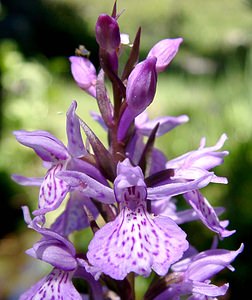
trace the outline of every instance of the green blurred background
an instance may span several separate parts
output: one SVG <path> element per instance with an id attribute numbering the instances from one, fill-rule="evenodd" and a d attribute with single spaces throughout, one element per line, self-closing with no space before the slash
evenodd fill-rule
<path id="1" fill-rule="evenodd" d="M 251 82 L 252 68 L 252 0 L 214 0 L 210 1 L 194 0 L 137 0 L 118 1 L 119 10 L 126 9 L 119 19 L 121 31 L 130 35 L 132 41 L 139 26 L 142 26 L 141 59 L 144 58 L 151 46 L 161 39 L 168 37 L 183 37 L 184 41 L 176 58 L 166 72 L 159 75 L 158 88 L 154 103 L 149 108 L 151 116 L 188 114 L 191 121 L 163 137 L 158 139 L 157 144 L 171 158 L 198 147 L 201 136 L 207 137 L 207 145 L 213 145 L 224 131 L 229 137 L 224 148 L 230 152 L 223 165 L 215 169 L 216 173 L 229 178 L 229 186 L 213 185 L 205 188 L 204 193 L 213 205 L 223 205 L 227 210 L 221 218 L 230 220 L 229 228 L 238 230 L 236 234 L 219 243 L 219 247 L 225 247 L 230 250 L 237 249 L 241 242 L 245 242 L 245 249 L 234 264 L 236 272 L 225 271 L 215 279 L 220 284 L 226 281 L 230 281 L 230 290 L 223 299 L 241 299 L 242 294 L 249 295 L 252 263 L 250 251 L 251 247 L 252 215 L 252 86 Z M 12 134 L 13 130 L 23 129 L 32 130 L 41 129 L 48 130 L 65 142 L 65 113 L 73 99 L 78 100 L 78 114 L 90 124 L 99 137 L 105 141 L 105 134 L 91 119 L 89 112 L 97 109 L 95 101 L 76 86 L 71 77 L 68 58 L 81 43 L 91 52 L 91 60 L 97 66 L 97 47 L 94 37 L 94 27 L 98 14 L 111 12 L 113 0 L 82 0 L 5 0 L 1 2 L 0 27 L 0 199 L 0 299 L 17 299 L 17 295 L 49 271 L 46 264 L 38 262 L 25 255 L 24 251 L 38 239 L 38 235 L 26 229 L 20 207 L 27 204 L 32 209 L 36 209 L 38 188 L 22 188 L 11 181 L 10 176 L 13 172 L 29 176 L 40 176 L 44 174 L 40 161 L 32 151 L 18 144 Z M 208 249 L 212 242 L 213 236 L 199 221 L 183 227 L 190 232 L 190 242 L 200 250 Z M 85 246 L 85 234 L 90 239 L 90 233 L 85 231 L 74 236 L 80 248 Z M 147 286 L 146 281 L 137 279 L 139 300 Z"/>

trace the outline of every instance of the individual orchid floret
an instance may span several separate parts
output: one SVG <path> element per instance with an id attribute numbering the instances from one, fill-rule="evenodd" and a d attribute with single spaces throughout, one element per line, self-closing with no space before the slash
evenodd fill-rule
<path id="1" fill-rule="evenodd" d="M 96 25 L 95 31 L 96 33 L 96 40 L 100 47 L 108 52 L 113 52 L 119 48 L 121 39 L 120 38 L 120 33 L 118 24 L 115 18 L 105 14 L 101 14 L 98 18 Z"/>
<path id="2" fill-rule="evenodd" d="M 123 140 L 131 123 L 134 119 L 137 116 L 145 110 L 151 103 L 155 95 L 156 89 L 157 79 L 157 75 L 155 67 L 156 63 L 156 57 L 151 57 L 136 65 L 129 77 L 126 88 L 126 100 L 127 106 L 122 115 L 119 123 L 118 132 L 118 140 Z"/>
<path id="3" fill-rule="evenodd" d="M 228 155 L 228 151 L 218 151 L 224 144 L 227 138 L 226 134 L 223 134 L 214 146 L 210 147 L 205 147 L 205 143 L 206 141 L 204 137 L 201 141 L 200 146 L 197 150 L 191 151 L 185 154 L 174 159 L 170 160 L 166 163 L 166 168 L 170 169 L 174 169 L 175 174 L 173 178 L 183 178 L 189 180 L 198 178 L 202 176 L 202 174 L 223 163 L 224 157 Z M 228 179 L 214 175 L 211 182 L 221 183 L 226 184 Z"/>
<path id="4" fill-rule="evenodd" d="M 33 299 L 83 299 L 77 291 L 72 282 L 72 277 L 81 277 L 89 282 L 91 288 L 95 288 L 94 292 L 96 293 L 97 299 L 102 299 L 102 292 L 101 288 L 84 268 L 83 264 L 79 264 L 79 259 L 77 259 L 75 249 L 72 243 L 58 233 L 50 229 L 44 228 L 44 224 L 45 220 L 44 216 L 37 216 L 32 221 L 29 211 L 27 207 L 23 207 L 24 218 L 29 228 L 30 228 L 42 235 L 42 239 L 34 244 L 32 248 L 26 251 L 27 254 L 50 264 L 54 267 L 50 274 L 46 276 L 21 295 L 20 299 L 24 300 Z"/>
<path id="5" fill-rule="evenodd" d="M 73 244 L 63 236 L 53 230 L 44 227 L 45 221 L 45 216 L 37 216 L 32 220 L 27 206 L 22 207 L 25 220 L 28 226 L 28 228 L 32 229 L 42 235 L 43 238 L 41 240 L 34 244 L 32 248 L 27 250 L 26 253 L 31 256 L 38 259 L 51 264 L 53 266 L 62 270 L 69 271 L 74 271 L 77 267 L 77 261 L 75 257 L 76 253 Z"/>
<path id="6" fill-rule="evenodd" d="M 173 273 L 167 275 L 167 281 L 169 284 L 169 276 L 172 280 L 167 289 L 155 298 L 155 300 L 170 299 L 180 299 L 181 296 L 191 295 L 190 299 L 214 299 L 211 297 L 216 297 L 225 295 L 229 286 L 227 283 L 219 287 L 210 283 L 213 276 L 215 275 L 225 268 L 229 268 L 232 272 L 234 269 L 230 265 L 235 258 L 243 251 L 243 243 L 237 251 L 230 251 L 222 249 L 207 250 L 178 262 L 172 266 Z"/>
<path id="7" fill-rule="evenodd" d="M 71 63 L 71 71 L 74 79 L 78 86 L 83 90 L 95 98 L 96 96 L 96 78 L 97 80 L 96 70 L 94 66 L 90 61 L 88 58 L 80 56 L 71 56 L 69 59 Z"/>
<path id="8" fill-rule="evenodd" d="M 130 272 L 145 276 L 149 276 L 152 269 L 159 275 L 164 275 L 168 270 L 170 265 L 179 259 L 188 246 L 185 233 L 169 218 L 161 217 L 152 218 L 147 211 L 146 205 L 147 189 L 141 169 L 130 164 L 129 159 L 123 162 L 118 164 L 117 172 L 117 176 L 114 183 L 114 190 L 115 196 L 120 207 L 120 213 L 114 221 L 107 224 L 97 232 L 89 245 L 87 256 L 90 264 L 96 267 L 99 267 L 101 271 L 113 278 L 121 280 L 127 276 Z"/>
<path id="9" fill-rule="evenodd" d="M 157 58 L 156 69 L 157 73 L 164 71 L 173 59 L 177 53 L 179 49 L 180 44 L 183 42 L 183 38 L 176 38 L 174 39 L 165 39 L 160 41 L 152 47 L 148 54 L 147 58 L 154 56 Z"/>
<path id="10" fill-rule="evenodd" d="M 89 262 L 95 269 L 108 275 L 115 279 L 121 280 L 126 277 L 128 273 L 133 272 L 140 275 L 148 276 L 153 269 L 157 274 L 162 275 L 166 274 L 171 264 L 178 260 L 187 248 L 188 244 L 185 238 L 185 234 L 174 221 L 167 217 L 161 216 L 152 217 L 147 211 L 147 199 L 156 200 L 169 195 L 180 194 L 193 189 L 202 187 L 209 183 L 211 176 L 207 175 L 199 180 L 190 182 L 177 182 L 155 187 L 147 187 L 145 183 L 143 174 L 140 168 L 132 166 L 128 158 L 123 161 L 118 163 L 117 172 L 117 176 L 114 182 L 114 190 L 107 188 L 88 176 L 82 173 L 73 171 L 67 171 L 61 172 L 58 176 L 68 183 L 72 189 L 82 190 L 88 197 L 92 197 L 104 203 L 112 203 L 116 200 L 119 205 L 120 212 L 114 221 L 108 223 L 95 233 L 94 237 L 89 245 L 87 256 Z"/>
<path id="11" fill-rule="evenodd" d="M 59 206 L 65 197 L 68 191 L 68 186 L 64 181 L 56 177 L 58 172 L 66 169 L 71 160 L 77 158 L 86 154 L 86 150 L 83 143 L 80 131 L 79 121 L 75 113 L 77 104 L 74 101 L 67 112 L 67 125 L 68 147 L 65 147 L 63 143 L 47 131 L 33 131 L 31 132 L 22 130 L 13 132 L 17 140 L 22 144 L 33 149 L 48 167 L 48 171 L 43 180 L 40 187 L 38 211 L 37 209 L 34 214 L 39 215 L 55 209 Z M 23 177 L 13 176 L 14 180 L 21 184 L 32 184 L 31 179 L 25 181 Z M 35 179 L 34 186 L 39 181 Z"/>

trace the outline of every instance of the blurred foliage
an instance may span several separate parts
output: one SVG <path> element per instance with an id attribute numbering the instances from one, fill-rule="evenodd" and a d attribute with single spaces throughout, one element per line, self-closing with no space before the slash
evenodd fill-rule
<path id="1" fill-rule="evenodd" d="M 252 87 L 251 83 L 252 71 L 252 10 L 251 1 L 230 0 L 214 1 L 153 0 L 125 1 L 118 1 L 119 10 L 125 9 L 119 19 L 122 32 L 129 33 L 132 41 L 139 25 L 142 27 L 141 58 L 144 58 L 150 47 L 162 38 L 183 36 L 184 42 L 176 58 L 165 74 L 160 74 L 157 95 L 149 110 L 152 117 L 165 114 L 172 115 L 189 114 L 190 122 L 158 139 L 157 144 L 171 158 L 196 148 L 202 136 L 206 136 L 208 145 L 213 145 L 222 133 L 226 132 L 229 138 L 224 148 L 231 152 L 223 165 L 217 168 L 217 174 L 228 177 L 230 182 L 228 186 L 211 185 L 204 191 L 212 204 L 225 206 L 227 210 L 223 217 L 230 220 L 230 229 L 238 229 L 236 234 L 219 243 L 222 248 L 237 249 L 241 242 L 245 242 L 245 250 L 233 265 L 238 269 L 235 273 L 226 272 L 216 280 L 222 281 L 229 280 L 231 285 L 229 295 L 224 299 L 239 299 L 241 294 L 249 294 L 249 283 L 252 261 L 249 250 L 251 246 L 250 233 L 252 229 L 252 191 L 251 187 L 252 175 L 252 124 L 251 120 L 252 104 Z M 11 181 L 10 174 L 17 173 L 29 176 L 43 176 L 44 172 L 40 161 L 32 151 L 18 144 L 13 136 L 11 131 L 21 129 L 34 130 L 39 129 L 48 130 L 65 142 L 65 113 L 73 99 L 78 100 L 78 113 L 93 129 L 102 140 L 106 143 L 105 134 L 89 115 L 89 111 L 97 109 L 95 101 L 81 91 L 75 84 L 71 76 L 67 57 L 73 54 L 76 47 L 83 43 L 91 52 L 91 60 L 97 65 L 97 47 L 94 37 L 94 27 L 98 13 L 110 13 L 113 4 L 112 0 L 97 1 L 91 0 L 28 0 L 24 1 L 6 0 L 1 2 L 0 31 L 0 124 L 1 128 L 0 153 L 0 191 L 1 195 L 0 214 L 0 299 L 16 299 L 18 294 L 46 272 L 48 266 L 26 257 L 24 252 L 39 236 L 26 230 L 20 209 L 21 205 L 28 205 L 33 210 L 37 204 L 37 188 L 22 188 Z M 190 232 L 191 242 L 202 251 L 211 245 L 213 236 L 198 221 L 184 227 Z M 85 240 L 91 237 L 90 232 L 85 231 L 73 236 L 78 242 L 78 247 L 86 248 Z M 138 279 L 139 299 L 146 288 L 146 281 Z"/>

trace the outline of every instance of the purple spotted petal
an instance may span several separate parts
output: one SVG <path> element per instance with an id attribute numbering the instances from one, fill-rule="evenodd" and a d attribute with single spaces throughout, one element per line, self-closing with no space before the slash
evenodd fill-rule
<path id="1" fill-rule="evenodd" d="M 176 38 L 174 39 L 165 39 L 160 41 L 152 47 L 152 48 L 149 52 L 147 57 L 150 57 L 155 56 L 157 59 L 156 68 L 157 72 L 161 72 L 165 70 L 167 66 L 168 66 L 175 56 L 177 54 L 179 47 L 183 40 L 182 38 Z"/>
<path id="2" fill-rule="evenodd" d="M 22 130 L 18 131 L 14 131 L 14 134 L 17 140 L 22 144 L 33 149 L 37 154 L 43 161 L 56 162 L 60 160 L 66 160 L 69 156 L 68 152 L 66 148 L 63 143 L 48 132 L 44 131 L 30 131 L 32 132 Z"/>
<path id="3" fill-rule="evenodd" d="M 95 199 L 107 204 L 111 204 L 115 202 L 115 197 L 112 189 L 100 183 L 96 180 L 83 173 L 75 171 L 62 171 L 57 177 L 63 180 L 70 186 L 72 190 L 76 190 L 84 193 L 86 197 L 94 198 Z"/>
<path id="4" fill-rule="evenodd" d="M 21 175 L 13 174 L 11 177 L 15 182 L 21 185 L 26 186 L 41 186 L 41 183 L 42 185 L 44 179 L 42 178 L 38 178 L 26 177 Z"/>
<path id="5" fill-rule="evenodd" d="M 89 221 L 86 214 L 84 210 L 84 206 L 88 208 L 94 218 L 98 217 L 98 212 L 93 202 L 82 193 L 77 191 L 70 192 L 70 197 L 64 211 L 56 220 L 51 227 L 51 229 L 64 236 L 67 236 L 74 231 L 83 229 L 89 226 Z"/>
<path id="6" fill-rule="evenodd" d="M 188 116 L 184 115 L 180 115 L 182 116 L 174 117 L 171 116 L 159 117 L 152 120 L 148 120 L 144 122 L 139 123 L 136 117 L 136 125 L 137 129 L 141 134 L 149 137 L 154 127 L 159 123 L 159 126 L 157 131 L 156 136 L 160 136 L 163 135 L 174 128 L 188 121 L 189 120 Z"/>
<path id="7" fill-rule="evenodd" d="M 79 157 L 84 156 L 87 152 L 84 146 L 80 130 L 80 125 L 79 120 L 75 112 L 77 107 L 77 102 L 73 101 L 67 113 L 67 122 L 66 126 L 68 141 L 68 150 L 70 154 L 74 157 Z"/>
<path id="8" fill-rule="evenodd" d="M 197 213 L 199 217 L 206 226 L 211 230 L 219 234 L 221 238 L 227 237 L 235 233 L 235 230 L 231 231 L 230 231 L 224 228 L 228 225 L 228 224 L 219 221 L 218 217 L 212 206 L 210 204 L 205 197 L 202 196 L 200 192 L 195 190 L 187 193 L 184 196 L 186 200 L 193 208 Z"/>
<path id="9" fill-rule="evenodd" d="M 59 163 L 48 170 L 48 171 L 41 186 L 39 196 L 39 209 L 33 212 L 34 215 L 37 215 L 44 214 L 57 208 L 58 208 L 64 199 L 69 189 L 69 188 L 66 182 L 65 182 L 61 179 L 56 177 L 56 174 L 61 171 L 64 167 L 63 164 Z"/>
<path id="10" fill-rule="evenodd" d="M 71 56 L 69 59 L 71 63 L 71 71 L 74 78 L 74 79 L 79 87 L 95 98 L 96 96 L 96 80 L 97 76 L 96 74 L 96 70 L 93 64 L 87 58 L 79 56 Z"/>
<path id="11" fill-rule="evenodd" d="M 72 280 L 73 272 L 66 272 L 55 268 L 49 275 L 43 278 L 37 283 L 31 287 L 31 288 L 21 295 L 20 300 L 43 300 L 48 299 L 77 300 L 82 300 L 82 298 L 73 285 Z"/>
<path id="12" fill-rule="evenodd" d="M 102 272 L 117 280 L 121 280 L 127 276 L 130 272 L 134 272 L 139 275 L 145 276 L 149 276 L 152 270 L 161 275 L 165 275 L 169 269 L 170 265 L 180 259 L 184 252 L 188 246 L 186 239 L 186 235 L 171 219 L 164 217 L 160 217 L 152 219 L 142 206 L 133 211 L 125 207 L 113 222 L 108 223 L 97 232 L 89 245 L 87 256 L 90 264 L 97 268 Z"/>

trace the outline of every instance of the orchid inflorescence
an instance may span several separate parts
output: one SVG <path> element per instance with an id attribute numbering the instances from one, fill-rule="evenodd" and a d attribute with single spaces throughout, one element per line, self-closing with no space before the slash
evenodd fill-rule
<path id="1" fill-rule="evenodd" d="M 223 208 L 214 208 L 202 194 L 201 189 L 211 183 L 227 184 L 227 179 L 216 175 L 211 169 L 221 164 L 228 152 L 220 150 L 227 138 L 224 133 L 213 147 L 206 147 L 204 137 L 201 141 L 199 148 L 173 159 L 167 160 L 163 152 L 154 146 L 155 139 L 189 120 L 185 114 L 175 117 L 165 116 L 150 120 L 146 111 L 155 96 L 158 74 L 165 71 L 178 52 L 182 38 L 164 39 L 155 44 L 143 61 L 138 62 L 141 30 L 139 29 L 132 44 L 126 43 L 130 50 L 128 58 L 124 66 L 119 63 L 125 44 L 125 34 L 120 34 L 116 4 L 115 2 L 111 16 L 102 13 L 98 18 L 95 29 L 99 52 L 100 69 L 97 75 L 96 69 L 89 59 L 86 48 L 81 47 L 75 56 L 70 57 L 72 75 L 79 87 L 98 101 L 99 113 L 92 113 L 93 119 L 98 122 L 107 133 L 108 147 L 103 144 L 88 125 L 76 114 L 77 104 L 74 100 L 67 113 L 66 120 L 67 146 L 50 133 L 42 130 L 32 131 L 19 130 L 13 133 L 20 143 L 33 149 L 42 160 L 47 171 L 44 178 L 29 178 L 19 175 L 13 175 L 13 179 L 21 185 L 40 186 L 38 207 L 33 213 L 34 217 L 32 220 L 28 207 L 23 207 L 24 218 L 29 228 L 43 236 L 26 253 L 53 266 L 52 271 L 20 296 L 20 300 L 38 299 L 135 299 L 134 280 L 136 276 L 148 277 L 152 274 L 154 278 L 145 294 L 144 299 L 195 299 L 213 299 L 226 293 L 228 288 L 228 282 L 220 286 L 211 283 L 212 277 L 225 268 L 234 269 L 229 265 L 243 249 L 243 243 L 236 252 L 217 248 L 217 242 L 208 250 L 199 253 L 188 241 L 186 233 L 180 228 L 181 224 L 195 220 L 199 220 L 222 240 L 236 232 L 227 229 L 228 221 L 220 221 L 218 216 L 223 212 Z M 86 253 L 78 253 L 70 237 L 72 233 L 90 227 L 93 234 Z M 89 295 L 79 292 L 73 283 L 73 278 L 79 278 L 89 285 Z M 46 225 L 46 217 L 48 213 L 63 207 L 63 211 L 50 226 Z M 178 201 L 185 201 L 191 208 L 180 210 L 175 199 L 175 195 L 181 195 Z M 88 144 L 83 142 L 81 130 L 85 133 Z M 111 82 L 111 92 L 105 87 Z"/>

